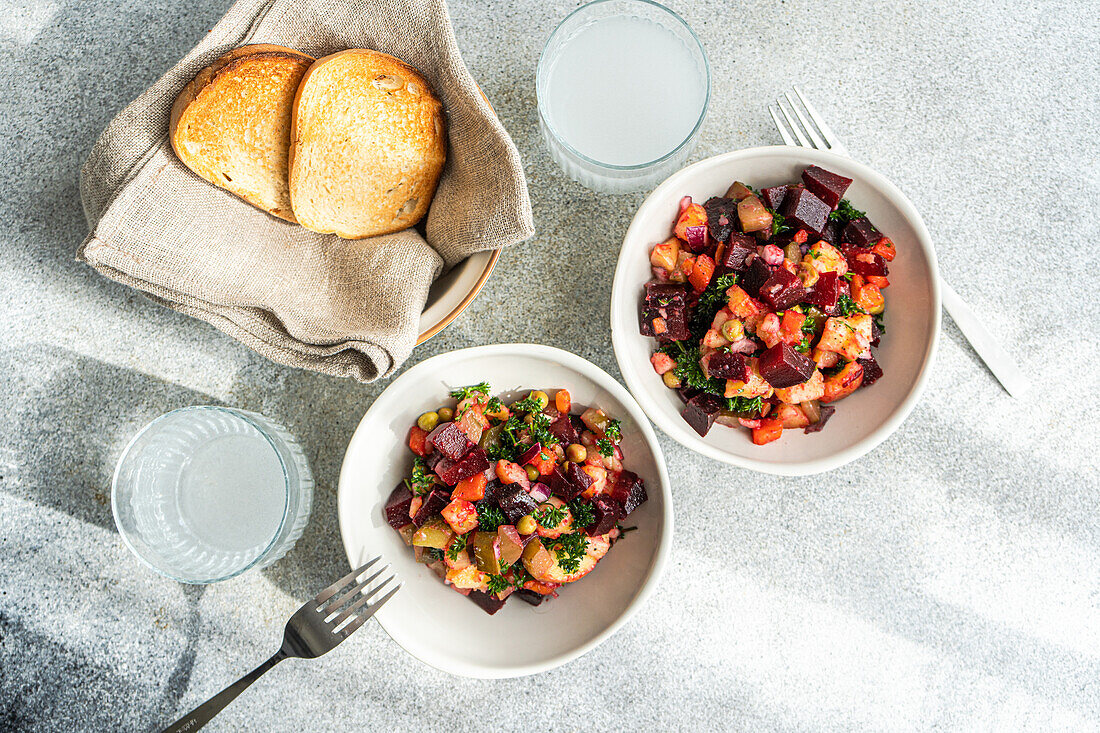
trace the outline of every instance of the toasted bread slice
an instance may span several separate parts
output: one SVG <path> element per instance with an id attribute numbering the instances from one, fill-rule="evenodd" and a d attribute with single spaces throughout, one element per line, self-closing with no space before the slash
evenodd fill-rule
<path id="1" fill-rule="evenodd" d="M 443 108 L 426 81 L 415 69 L 387 54 L 354 48 L 319 59 L 312 65 L 299 86 L 294 104 L 289 178 L 291 203 L 298 222 L 310 230 L 356 239 L 397 231 L 412 226 L 426 214 L 445 162 L 446 146 Z"/>
<path id="2" fill-rule="evenodd" d="M 299 83 L 313 61 L 311 57 L 289 48 L 267 44 L 257 44 L 238 48 L 226 53 L 198 74 L 177 97 L 171 113 L 169 135 L 174 152 L 184 164 L 202 178 L 233 193 L 253 205 L 288 221 L 295 221 L 288 188 L 288 157 L 293 99 Z"/>

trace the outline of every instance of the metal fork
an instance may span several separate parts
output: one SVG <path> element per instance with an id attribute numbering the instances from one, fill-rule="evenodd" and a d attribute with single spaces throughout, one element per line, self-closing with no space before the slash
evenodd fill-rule
<path id="1" fill-rule="evenodd" d="M 354 581 L 380 560 L 380 556 L 367 562 L 321 592 L 318 596 L 301 607 L 290 619 L 285 627 L 283 643 L 279 651 L 264 663 L 165 729 L 163 733 L 190 733 L 201 728 L 256 680 L 279 662 L 290 657 L 311 659 L 323 655 L 334 648 L 361 626 L 403 586 L 400 582 L 374 603 L 369 601 L 396 578 L 392 574 L 369 590 L 368 586 L 389 568 L 387 564 L 363 581 Z M 348 589 L 334 601 L 329 603 L 343 589 Z"/>
<path id="2" fill-rule="evenodd" d="M 1024 398 L 1028 388 L 1028 382 L 1015 362 L 986 328 L 973 311 L 940 275 L 938 279 L 943 298 L 943 306 L 980 357 L 1007 392 L 1013 397 Z M 789 146 L 800 146 L 830 151 L 851 158 L 847 149 L 796 85 L 793 98 L 788 92 L 773 105 L 769 105 L 768 110 L 785 144 Z"/>

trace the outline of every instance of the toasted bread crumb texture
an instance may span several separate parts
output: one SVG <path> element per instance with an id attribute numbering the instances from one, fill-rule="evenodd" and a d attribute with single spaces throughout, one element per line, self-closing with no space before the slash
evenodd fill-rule
<path id="1" fill-rule="evenodd" d="M 316 61 L 301 83 L 295 104 L 289 192 L 297 221 L 311 230 L 355 239 L 402 230 L 418 222 L 427 211 L 445 162 L 446 140 L 442 106 L 418 71 L 391 56 L 369 50 L 350 50 Z"/>
<path id="2" fill-rule="evenodd" d="M 281 51 L 258 46 L 259 52 L 241 53 L 248 49 L 235 49 L 199 75 L 183 93 L 174 113 L 171 140 L 178 157 L 196 174 L 276 216 L 295 222 L 288 187 L 288 154 L 294 94 L 313 59 L 288 49 Z"/>

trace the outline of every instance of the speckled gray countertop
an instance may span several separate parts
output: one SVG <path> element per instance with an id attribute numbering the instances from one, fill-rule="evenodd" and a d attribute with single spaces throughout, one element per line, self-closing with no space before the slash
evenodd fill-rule
<path id="1" fill-rule="evenodd" d="M 948 319 L 924 400 L 891 440 L 851 466 L 808 480 L 763 476 L 704 460 L 662 437 L 675 490 L 677 526 L 672 559 L 658 591 L 627 627 L 589 655 L 538 678 L 488 682 L 449 678 L 408 657 L 373 623 L 321 661 L 282 664 L 216 719 L 212 730 L 852 729 L 1075 730 L 1100 728 L 1100 521 L 1098 276 L 1100 272 L 1100 17 L 1093 2 L 962 0 L 687 2 L 672 2 L 701 35 L 712 60 L 715 96 L 694 159 L 735 148 L 779 142 L 763 106 L 792 82 L 801 84 L 857 157 L 893 178 L 921 210 L 936 242 L 943 272 L 1004 342 L 1037 387 L 1033 400 L 1014 402 L 997 385 Z M 77 193 L 78 168 L 96 136 L 113 115 L 187 51 L 222 15 L 230 0 L 0 0 L 0 246 L 0 730 L 156 730 L 258 663 L 277 646 L 286 616 L 346 567 L 336 525 L 335 490 L 343 449 L 359 417 L 387 382 L 366 386 L 273 365 L 206 325 L 155 305 L 73 261 L 85 228 Z M 174 407 L 220 402 L 266 413 L 302 437 L 320 485 L 312 520 L 297 549 L 270 569 L 208 588 L 180 586 L 145 569 L 126 550 L 114 529 L 107 497 L 111 470 L 125 439 L 149 419 Z M 452 349 L 495 342 L 536 341 L 572 350 L 618 376 L 607 325 L 611 271 L 623 232 L 643 195 L 598 196 L 564 179 L 540 145 L 532 75 L 544 38 L 575 3 L 453 0 L 452 15 L 465 59 L 520 147 L 529 177 L 538 235 L 504 254 L 482 295 L 452 326 L 413 354 L 412 362 Z M 533 281 L 546 283 L 541 300 L 515 296 Z"/>

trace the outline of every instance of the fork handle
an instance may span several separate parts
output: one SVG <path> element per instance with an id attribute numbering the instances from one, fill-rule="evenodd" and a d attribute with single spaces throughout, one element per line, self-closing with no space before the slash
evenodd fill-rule
<path id="1" fill-rule="evenodd" d="M 190 733 L 203 727 L 216 715 L 227 706 L 242 692 L 277 663 L 287 658 L 285 651 L 281 650 L 251 672 L 247 674 L 163 730 L 163 733 Z"/>

